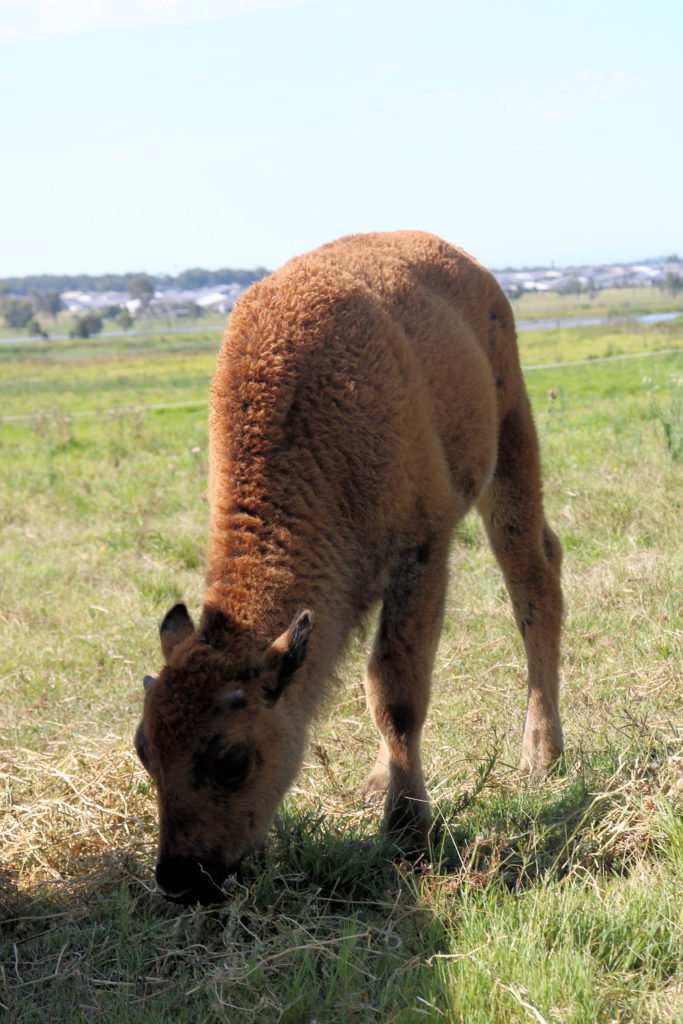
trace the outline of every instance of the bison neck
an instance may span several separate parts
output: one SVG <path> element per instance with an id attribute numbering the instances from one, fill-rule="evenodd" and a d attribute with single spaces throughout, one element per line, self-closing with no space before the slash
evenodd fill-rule
<path id="1" fill-rule="evenodd" d="M 336 564 L 336 553 L 320 550 L 324 542 L 307 534 L 304 526 L 292 527 L 280 510 L 264 507 L 257 513 L 235 509 L 221 516 L 220 509 L 212 509 L 212 519 L 207 557 L 207 585 L 205 604 L 209 616 L 229 623 L 229 632 L 237 631 L 249 637 L 252 645 L 267 647 L 288 627 L 296 613 L 307 608 L 314 613 L 315 624 L 310 644 L 311 668 L 315 665 L 316 672 L 329 673 L 342 648 L 349 628 L 352 624 L 348 596 L 344 592 L 344 572 Z"/>

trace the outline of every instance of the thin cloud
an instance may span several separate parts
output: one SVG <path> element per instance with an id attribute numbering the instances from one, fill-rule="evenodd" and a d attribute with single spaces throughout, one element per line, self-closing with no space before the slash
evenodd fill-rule
<path id="1" fill-rule="evenodd" d="M 602 71 L 585 70 L 579 73 L 579 81 L 585 96 L 592 100 L 607 102 L 617 101 L 644 95 L 651 88 L 651 82 L 647 76 L 621 71 L 606 72 Z"/>
<path id="2" fill-rule="evenodd" d="M 9 43 L 35 38 L 71 35 L 89 31 L 143 26 L 220 21 L 229 19 L 238 15 L 271 10 L 326 4 L 331 0 L 0 0 L 0 42 Z"/>

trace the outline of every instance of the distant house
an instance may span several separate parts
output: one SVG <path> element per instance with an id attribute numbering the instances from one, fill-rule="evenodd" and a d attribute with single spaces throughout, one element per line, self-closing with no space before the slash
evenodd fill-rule
<path id="1" fill-rule="evenodd" d="M 169 288 L 157 291 L 151 303 L 151 308 L 156 312 L 179 316 L 187 315 L 187 311 L 193 306 L 197 306 L 203 311 L 223 314 L 228 312 L 245 289 L 241 284 L 232 284 L 194 290 L 188 289 Z"/>
<path id="2" fill-rule="evenodd" d="M 81 314 L 102 309 L 111 306 L 123 306 L 127 304 L 129 299 L 128 293 L 111 291 L 101 292 L 89 292 L 74 290 L 61 292 L 61 300 L 66 310 L 76 314 Z"/>
<path id="3" fill-rule="evenodd" d="M 661 285 L 666 279 L 667 273 L 671 272 L 683 274 L 683 262 L 674 257 L 666 259 L 656 259 L 636 264 L 590 265 L 563 268 L 559 270 L 554 268 L 537 268 L 530 270 L 515 271 L 510 269 L 494 273 L 501 287 L 511 293 L 555 290 L 562 291 L 571 279 L 580 281 L 582 289 L 594 288 L 598 290 L 607 288 L 624 287 L 649 287 L 653 285 Z"/>
<path id="4" fill-rule="evenodd" d="M 205 310 L 220 313 L 225 313 L 229 311 L 245 289 L 240 284 L 220 285 L 213 290 L 199 296 L 196 300 L 197 304 Z"/>

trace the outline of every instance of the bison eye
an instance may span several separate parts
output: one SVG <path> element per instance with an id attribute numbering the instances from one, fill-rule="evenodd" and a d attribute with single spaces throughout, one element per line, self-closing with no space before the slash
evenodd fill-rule
<path id="1" fill-rule="evenodd" d="M 136 752 L 142 764 L 149 773 L 150 771 L 150 758 L 148 744 L 145 735 L 143 722 L 141 722 L 136 731 L 134 742 Z"/>
<path id="2" fill-rule="evenodd" d="M 252 752 L 248 745 L 243 743 L 238 743 L 226 746 L 221 737 L 215 737 L 204 751 L 196 756 L 194 762 L 194 783 L 198 787 L 209 781 L 219 784 L 224 790 L 231 791 L 238 789 L 248 774 L 252 764 Z"/>

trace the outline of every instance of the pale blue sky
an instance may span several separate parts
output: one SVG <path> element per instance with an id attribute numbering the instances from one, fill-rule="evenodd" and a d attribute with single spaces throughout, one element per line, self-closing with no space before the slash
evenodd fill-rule
<path id="1" fill-rule="evenodd" d="M 190 266 L 275 267 L 290 256 L 347 232 L 412 227 L 433 230 L 493 266 L 629 261 L 683 250 L 683 3 L 679 0 L 574 0 L 570 3 L 487 0 L 112 0 L 0 0 L 0 123 L 2 127 L 2 223 L 0 227 L 0 276 L 45 272 L 178 271 Z"/>

